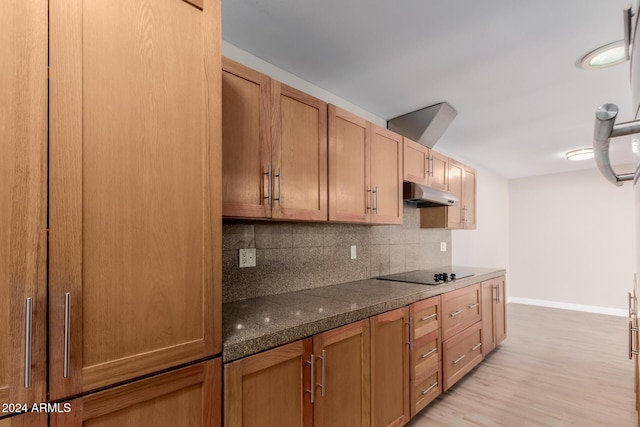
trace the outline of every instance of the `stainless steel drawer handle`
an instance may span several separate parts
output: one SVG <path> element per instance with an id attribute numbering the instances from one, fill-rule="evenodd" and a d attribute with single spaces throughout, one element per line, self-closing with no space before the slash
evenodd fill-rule
<path id="1" fill-rule="evenodd" d="M 420 318 L 421 321 L 425 321 L 435 317 L 437 316 L 437 313 L 436 313 Z"/>
<path id="2" fill-rule="evenodd" d="M 458 310 L 449 314 L 450 317 L 454 317 L 462 313 L 464 311 L 462 310 Z"/>
<path id="3" fill-rule="evenodd" d="M 615 121 L 618 114 L 618 107 L 614 104 L 606 104 L 599 107 L 596 111 L 596 117 L 593 144 L 594 155 L 597 166 L 603 176 L 614 185 L 621 186 L 624 181 L 631 181 L 634 177 L 634 173 L 616 174 L 611 164 L 609 154 L 610 138 L 633 134 L 640 132 L 640 121 L 633 121 L 616 125 Z"/>
<path id="4" fill-rule="evenodd" d="M 462 355 L 457 358 L 457 359 L 452 362 L 452 364 L 456 364 L 463 360 L 465 357 L 465 355 Z"/>
<path id="5" fill-rule="evenodd" d="M 310 397 L 311 403 L 314 403 L 315 393 L 315 389 L 314 380 L 315 382 L 314 373 L 314 356 L 312 353 L 310 356 L 310 360 L 305 362 L 309 364 L 310 364 L 310 389 L 306 389 L 304 390 L 310 393 Z"/>
<path id="6" fill-rule="evenodd" d="M 481 347 L 481 345 L 483 344 L 479 343 L 475 345 L 471 348 L 471 351 L 474 351 Z"/>
<path id="7" fill-rule="evenodd" d="M 32 297 L 27 297 L 25 303 L 25 353 L 24 380 L 24 387 L 29 388 L 31 384 L 31 370 L 32 348 Z"/>
<path id="8" fill-rule="evenodd" d="M 69 367 L 70 355 L 70 335 L 71 295 L 70 293 L 65 293 L 65 308 L 64 331 L 64 348 L 63 371 L 63 375 L 66 379 L 69 377 L 70 365 Z"/>
<path id="9" fill-rule="evenodd" d="M 432 384 L 427 388 L 427 389 L 421 392 L 422 395 L 426 395 L 427 394 L 436 387 L 438 386 L 438 383 L 436 382 Z"/>
<path id="10" fill-rule="evenodd" d="M 428 357 L 437 351 L 437 348 L 434 348 L 430 350 L 426 353 L 424 354 L 422 354 L 420 358 L 423 359 Z"/>
<path id="11" fill-rule="evenodd" d="M 479 305 L 479 303 L 475 303 L 470 305 L 469 304 L 468 309 L 472 309 L 478 307 Z"/>
<path id="12" fill-rule="evenodd" d="M 637 349 L 634 349 L 634 344 L 633 346 L 634 341 L 633 337 L 634 333 L 638 331 L 638 327 L 633 327 L 633 322 L 631 319 L 629 322 L 629 359 L 633 359 L 633 355 L 638 355 L 639 353 Z"/>

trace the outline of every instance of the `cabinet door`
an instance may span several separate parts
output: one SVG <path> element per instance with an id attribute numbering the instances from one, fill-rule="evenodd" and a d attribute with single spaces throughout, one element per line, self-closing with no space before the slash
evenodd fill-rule
<path id="1" fill-rule="evenodd" d="M 221 121 L 220 4 L 219 0 L 127 0 L 93 1 L 72 0 L 50 2 L 50 157 L 49 312 L 50 398 L 54 400 L 109 385 L 221 352 L 221 256 Z"/>
<path id="2" fill-rule="evenodd" d="M 375 316 L 371 320 L 371 426 L 400 426 L 409 421 L 410 415 L 409 386 L 409 307 L 406 307 Z"/>
<path id="3" fill-rule="evenodd" d="M 48 427 L 48 418 L 46 412 L 33 412 L 31 413 L 26 413 L 22 414 L 9 418 L 0 419 L 0 427 Z"/>
<path id="4" fill-rule="evenodd" d="M 462 198 L 461 203 L 464 210 L 463 215 L 463 227 L 466 229 L 476 229 L 476 171 L 466 166 L 463 168 L 463 177 L 462 181 L 463 183 Z"/>
<path id="5" fill-rule="evenodd" d="M 272 117 L 272 144 L 273 191 L 272 218 L 323 221 L 327 221 L 327 103 L 276 81 L 272 81 L 273 110 Z"/>
<path id="6" fill-rule="evenodd" d="M 494 280 L 495 294 L 496 295 L 494 312 L 495 326 L 495 337 L 496 345 L 503 341 L 506 337 L 506 295 L 505 288 L 506 284 L 505 277 L 503 276 Z"/>
<path id="7" fill-rule="evenodd" d="M 430 166 L 430 176 L 429 185 L 434 188 L 442 190 L 447 190 L 448 182 L 448 158 L 432 150 L 429 150 Z"/>
<path id="8" fill-rule="evenodd" d="M 228 217 L 263 218 L 271 217 L 271 178 L 270 87 L 270 79 L 265 75 L 223 57 L 222 64 L 222 184 L 223 216 Z"/>
<path id="9" fill-rule="evenodd" d="M 402 175 L 403 141 L 401 136 L 378 126 L 372 124 L 371 157 L 371 184 L 373 196 L 373 204 L 371 222 L 379 224 L 401 224 L 403 215 L 402 208 Z"/>
<path id="10" fill-rule="evenodd" d="M 489 280 L 481 283 L 482 301 L 482 351 L 485 355 L 492 351 L 496 346 L 496 335 L 495 312 L 497 308 L 496 303 L 496 289 L 494 280 Z"/>
<path id="11" fill-rule="evenodd" d="M 405 137 L 403 139 L 404 148 L 403 146 L 403 180 L 413 182 L 424 185 L 429 185 L 430 169 L 429 149 L 426 147 Z"/>
<path id="12" fill-rule="evenodd" d="M 283 346 L 225 365 L 225 379 L 224 392 L 225 398 L 224 425 L 228 427 L 242 426 L 251 427 L 312 426 L 312 405 L 310 391 L 310 361 L 312 342 L 310 338 Z"/>
<path id="13" fill-rule="evenodd" d="M 313 345 L 316 360 L 314 388 L 315 386 L 314 427 L 330 427 L 343 426 L 347 427 L 370 426 L 370 351 L 369 318 L 361 321 L 314 336 Z"/>
<path id="14" fill-rule="evenodd" d="M 0 296 L 0 398 L 0 404 L 21 402 L 29 404 L 46 400 L 46 342 L 47 300 L 46 287 L 47 149 L 47 25 L 48 1 L 3 0 L 0 4 L 0 38 L 2 45 L 0 52 Z M 31 328 L 27 330 L 28 318 Z"/>
<path id="15" fill-rule="evenodd" d="M 448 191 L 457 196 L 460 200 L 459 205 L 446 207 L 447 211 L 447 228 L 464 228 L 464 223 L 463 208 L 464 202 L 462 198 L 463 196 L 463 185 L 464 165 L 449 159 L 448 166 Z"/>
<path id="16" fill-rule="evenodd" d="M 137 426 L 172 427 L 178 426 L 193 427 L 216 427 L 221 425 L 221 364 L 220 357 L 212 360 L 171 372 L 96 393 L 69 401 L 70 411 L 51 414 L 51 427 L 70 427 L 93 426 L 110 427 Z"/>
<path id="17" fill-rule="evenodd" d="M 369 220 L 371 207 L 370 166 L 369 154 L 370 150 L 370 127 L 365 120 L 333 105 L 329 105 L 328 119 L 329 129 L 329 221 L 338 221 L 367 223 Z"/>

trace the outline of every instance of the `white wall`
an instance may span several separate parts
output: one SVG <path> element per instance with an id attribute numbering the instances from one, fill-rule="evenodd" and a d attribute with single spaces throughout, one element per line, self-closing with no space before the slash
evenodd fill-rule
<path id="1" fill-rule="evenodd" d="M 477 228 L 473 230 L 452 230 L 452 261 L 453 265 L 506 268 L 509 275 L 509 202 L 508 183 L 506 179 L 484 170 L 477 169 Z"/>
<path id="2" fill-rule="evenodd" d="M 628 183 L 621 187 L 616 187 L 607 182 L 596 169 L 575 172 L 517 179 L 509 181 L 509 210 L 510 214 L 509 251 L 510 280 L 509 285 L 511 300 L 517 302 L 530 302 L 579 309 L 623 315 L 627 305 L 626 293 L 631 289 L 636 256 L 634 237 L 634 211 L 632 186 Z"/>
<path id="3" fill-rule="evenodd" d="M 226 57 L 260 72 L 269 76 L 279 81 L 329 103 L 331 103 L 349 111 L 373 123 L 386 128 L 386 120 L 375 115 L 309 82 L 302 79 L 297 76 L 267 62 L 223 40 L 222 43 L 222 54 Z"/>

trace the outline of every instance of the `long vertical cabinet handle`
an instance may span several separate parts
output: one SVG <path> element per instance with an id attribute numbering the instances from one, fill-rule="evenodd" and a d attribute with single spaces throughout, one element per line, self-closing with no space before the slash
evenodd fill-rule
<path id="1" fill-rule="evenodd" d="M 638 355 L 639 351 L 638 350 L 634 348 L 634 341 L 633 337 L 634 333 L 638 331 L 638 327 L 633 327 L 633 322 L 631 319 L 629 322 L 629 359 L 633 359 L 633 355 Z"/>
<path id="2" fill-rule="evenodd" d="M 267 194 L 264 198 L 268 200 L 268 206 L 272 206 L 272 172 L 271 165 L 268 166 L 268 171 L 263 174 L 267 176 Z"/>
<path id="3" fill-rule="evenodd" d="M 64 337 L 64 349 L 63 372 L 63 376 L 68 379 L 70 369 L 69 365 L 70 357 L 70 320 L 71 312 L 71 293 L 66 292 L 65 297 L 65 302 Z"/>
<path id="4" fill-rule="evenodd" d="M 310 389 L 306 389 L 306 391 L 310 393 L 310 397 L 311 403 L 314 403 L 315 397 L 315 386 L 314 381 L 315 383 L 314 367 L 315 361 L 314 356 L 312 353 L 310 356 L 310 361 L 305 362 L 310 364 Z"/>
<path id="5" fill-rule="evenodd" d="M 373 196 L 372 189 L 369 187 L 367 187 L 366 193 L 368 193 L 369 197 L 369 205 L 368 205 L 366 210 L 369 212 L 373 211 L 372 210 L 373 202 Z"/>
<path id="6" fill-rule="evenodd" d="M 375 199 L 375 207 L 374 209 L 376 214 L 378 214 L 378 200 L 379 202 L 378 193 L 378 186 L 374 187 Z"/>
<path id="7" fill-rule="evenodd" d="M 322 350 L 322 355 L 318 357 L 322 360 L 321 367 L 321 384 L 319 384 L 321 388 L 321 396 L 324 397 L 325 395 L 325 350 Z"/>
<path id="8" fill-rule="evenodd" d="M 500 302 L 500 286 L 498 285 L 496 285 L 496 304 L 499 304 Z"/>
<path id="9" fill-rule="evenodd" d="M 32 333 L 32 297 L 27 297 L 25 303 L 26 304 L 25 311 L 25 350 L 24 383 L 24 387 L 28 389 L 31 385 L 31 377 Z"/>
<path id="10" fill-rule="evenodd" d="M 634 307 L 633 309 L 632 304 L 633 297 L 631 292 L 629 292 L 628 295 L 628 301 L 629 319 L 630 317 L 630 320 L 635 313 Z"/>
<path id="11" fill-rule="evenodd" d="M 272 199 L 278 201 L 278 206 L 281 206 L 281 190 L 282 174 L 280 166 L 278 169 L 278 173 L 274 176 L 278 178 L 278 197 Z"/>
<path id="12" fill-rule="evenodd" d="M 434 157 L 432 156 L 431 155 L 429 159 L 430 165 L 430 176 L 433 177 L 434 175 Z"/>

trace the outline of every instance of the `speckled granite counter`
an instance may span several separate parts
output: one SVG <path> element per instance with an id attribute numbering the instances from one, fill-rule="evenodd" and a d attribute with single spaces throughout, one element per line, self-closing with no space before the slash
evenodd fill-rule
<path id="1" fill-rule="evenodd" d="M 417 301 L 507 274 L 505 269 L 475 268 L 464 268 L 473 271 L 474 276 L 435 286 L 369 279 L 301 291 L 263 297 L 223 304 L 223 361 L 228 362 L 363 319 L 410 304 Z"/>

